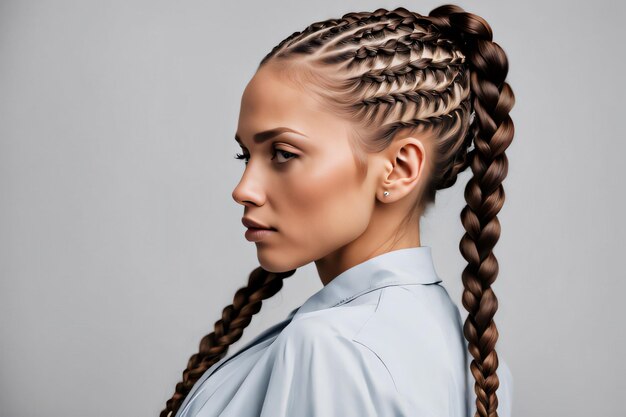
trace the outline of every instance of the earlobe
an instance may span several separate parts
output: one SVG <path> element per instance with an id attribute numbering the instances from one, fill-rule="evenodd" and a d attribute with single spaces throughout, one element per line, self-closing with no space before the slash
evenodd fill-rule
<path id="1" fill-rule="evenodd" d="M 391 200 L 389 197 L 391 194 L 391 192 L 387 190 L 383 190 L 382 197 L 379 198 L 381 202 L 385 203 L 386 202 L 391 202 Z"/>

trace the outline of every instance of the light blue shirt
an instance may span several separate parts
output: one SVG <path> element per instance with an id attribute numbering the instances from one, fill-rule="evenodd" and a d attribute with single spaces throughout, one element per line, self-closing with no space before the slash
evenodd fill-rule
<path id="1" fill-rule="evenodd" d="M 474 416 L 475 407 L 474 380 L 468 366 L 471 360 L 462 331 L 462 321 L 459 310 L 446 291 L 435 271 L 429 245 L 395 250 L 371 258 L 344 271 L 291 312 L 286 319 L 267 329 L 235 353 L 225 357 L 208 369 L 194 385 L 175 417 L 366 417 L 373 416 L 458 417 Z M 500 356 L 498 371 L 500 385 L 497 392 L 499 416 L 511 417 L 512 377 L 509 369 Z"/>

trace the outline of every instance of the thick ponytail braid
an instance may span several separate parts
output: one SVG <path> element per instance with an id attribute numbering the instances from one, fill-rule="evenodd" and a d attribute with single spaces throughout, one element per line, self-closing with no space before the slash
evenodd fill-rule
<path id="1" fill-rule="evenodd" d="M 201 339 L 199 346 L 199 352 L 190 357 L 187 367 L 182 374 L 183 380 L 176 384 L 174 396 L 166 402 L 166 408 L 161 411 L 160 417 L 171 417 L 175 415 L 187 395 L 195 383 L 203 374 L 206 370 L 226 356 L 229 346 L 241 338 L 244 329 L 250 324 L 252 316 L 260 311 L 263 300 L 271 297 L 280 291 L 283 286 L 283 279 L 295 274 L 295 270 L 279 273 L 272 273 L 265 270 L 261 267 L 257 267 L 250 273 L 247 286 L 239 288 L 234 296 L 233 303 L 223 309 L 222 318 L 214 323 L 214 331 Z"/>
<path id="2" fill-rule="evenodd" d="M 498 274 L 498 262 L 492 251 L 500 235 L 500 226 L 497 216 L 506 198 L 502 184 L 508 172 L 508 161 L 505 152 L 514 137 L 514 126 L 509 114 L 514 104 L 514 95 L 508 83 L 504 81 L 508 71 L 508 61 L 505 53 L 498 44 L 492 41 L 492 32 L 488 23 L 481 17 L 464 11 L 457 6 L 446 5 L 431 10 L 429 17 L 445 35 L 458 37 L 468 61 L 471 82 L 472 102 L 476 117 L 476 123 L 473 127 L 474 148 L 468 155 L 473 176 L 468 182 L 465 189 L 466 206 L 461 213 L 461 220 L 466 231 L 459 245 L 461 253 L 468 263 L 462 274 L 464 288 L 462 303 L 469 313 L 464 325 L 464 334 L 468 342 L 468 348 L 473 358 L 470 367 L 475 380 L 476 406 L 476 415 L 482 417 L 496 417 L 498 401 L 496 393 L 499 383 L 496 371 L 498 367 L 498 356 L 495 350 L 498 333 L 493 317 L 498 307 L 498 301 L 491 287 Z"/>

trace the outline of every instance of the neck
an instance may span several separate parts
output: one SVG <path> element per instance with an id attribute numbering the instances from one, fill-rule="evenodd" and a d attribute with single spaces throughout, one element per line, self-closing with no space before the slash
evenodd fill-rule
<path id="1" fill-rule="evenodd" d="M 372 220 L 366 231 L 353 241 L 315 261 L 316 267 L 321 281 L 324 286 L 330 282 L 338 275 L 344 271 L 370 258 L 393 250 L 421 246 L 419 227 L 419 215 L 406 224 L 402 224 L 401 220 L 394 222 L 389 220 L 390 216 L 386 216 L 385 222 L 382 218 Z"/>

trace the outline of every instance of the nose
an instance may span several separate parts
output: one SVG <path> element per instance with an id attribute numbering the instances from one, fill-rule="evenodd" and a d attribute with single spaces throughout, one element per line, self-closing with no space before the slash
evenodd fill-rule
<path id="1" fill-rule="evenodd" d="M 244 206 L 253 205 L 260 206 L 264 204 L 265 199 L 265 195 L 258 181 L 254 181 L 251 177 L 244 175 L 232 192 L 232 198 L 238 203 Z"/>

